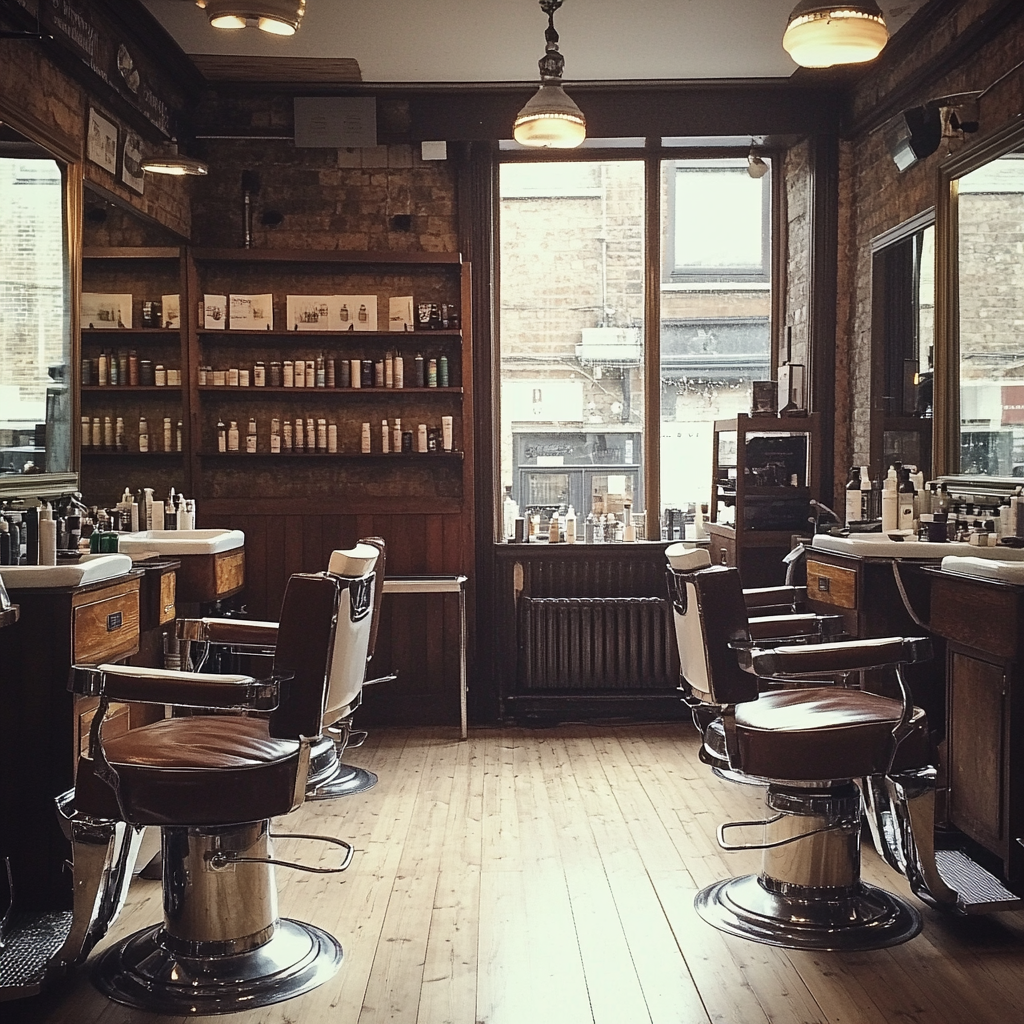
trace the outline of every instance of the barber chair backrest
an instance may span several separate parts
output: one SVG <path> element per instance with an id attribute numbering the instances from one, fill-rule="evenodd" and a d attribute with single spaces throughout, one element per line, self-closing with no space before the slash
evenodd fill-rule
<path id="1" fill-rule="evenodd" d="M 758 699 L 757 677 L 742 670 L 737 661 L 736 652 L 730 645 L 736 643 L 749 643 L 746 608 L 737 569 L 714 565 L 689 572 L 673 567 L 668 568 L 668 579 L 673 608 L 677 642 L 682 675 L 697 696 L 707 703 L 734 704 Z"/>
<path id="2" fill-rule="evenodd" d="M 338 616 L 340 588 L 338 581 L 322 574 L 294 574 L 288 581 L 281 609 L 274 663 L 274 673 L 292 678 L 282 684 L 280 705 L 270 716 L 269 733 L 277 738 L 319 737 L 321 733 L 327 678 L 335 643 L 335 623 Z"/>
<path id="3" fill-rule="evenodd" d="M 358 545 L 368 545 L 377 549 L 378 557 L 374 567 L 375 577 L 373 605 L 367 655 L 368 660 L 372 658 L 374 653 L 380 624 L 380 614 L 384 589 L 383 585 L 386 571 L 386 541 L 381 537 L 374 536 L 360 539 Z"/>
<path id="4" fill-rule="evenodd" d="M 373 618 L 374 594 L 381 582 L 375 571 L 380 552 L 375 545 L 360 542 L 352 549 L 332 552 L 326 577 L 336 581 L 339 587 L 338 615 L 324 718 L 325 723 L 330 724 L 358 698 L 365 678 L 367 657 Z"/>

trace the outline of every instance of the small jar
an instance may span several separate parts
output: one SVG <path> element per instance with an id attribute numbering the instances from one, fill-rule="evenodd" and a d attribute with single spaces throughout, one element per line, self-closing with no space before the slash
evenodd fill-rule
<path id="1" fill-rule="evenodd" d="M 142 359 L 139 363 L 139 380 L 140 386 L 153 386 L 155 381 L 154 372 L 154 367 L 152 361 L 147 359 Z"/>
<path id="2" fill-rule="evenodd" d="M 239 386 L 239 370 L 235 367 L 227 369 L 226 376 L 226 380 L 227 386 L 235 387 Z"/>
<path id="3" fill-rule="evenodd" d="M 282 363 L 279 361 L 271 361 L 269 368 L 269 386 L 274 387 L 282 387 Z"/>
<path id="4" fill-rule="evenodd" d="M 206 386 L 208 382 L 208 368 L 205 366 L 200 366 L 198 370 L 198 380 L 199 386 Z"/>
<path id="5" fill-rule="evenodd" d="M 167 375 L 165 366 L 162 364 L 157 364 L 154 369 L 154 382 L 156 386 L 162 387 L 167 385 Z"/>
<path id="6" fill-rule="evenodd" d="M 285 360 L 283 363 L 283 377 L 282 386 L 290 388 L 294 386 L 294 363 L 290 360 Z"/>
<path id="7" fill-rule="evenodd" d="M 226 371 L 222 370 L 213 370 L 213 385 L 222 387 L 226 385 Z"/>
<path id="8" fill-rule="evenodd" d="M 240 387 L 250 387 L 250 369 L 240 368 L 238 372 L 238 383 Z"/>
<path id="9" fill-rule="evenodd" d="M 266 369 L 264 361 L 257 361 L 253 370 L 253 384 L 257 387 L 264 387 L 266 384 Z"/>

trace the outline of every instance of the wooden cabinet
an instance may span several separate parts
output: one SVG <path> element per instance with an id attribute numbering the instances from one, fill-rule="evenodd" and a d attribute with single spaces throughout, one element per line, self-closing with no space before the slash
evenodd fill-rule
<path id="1" fill-rule="evenodd" d="M 804 416 L 751 416 L 740 414 L 735 419 L 715 421 L 713 456 L 712 503 L 709 528 L 712 561 L 739 567 L 745 586 L 754 587 L 782 584 L 786 573 L 781 559 L 790 550 L 792 536 L 808 532 L 809 500 L 818 497 L 821 472 L 820 415 L 815 413 Z"/>
<path id="2" fill-rule="evenodd" d="M 1000 861 L 1002 873 L 1016 892 L 1024 891 L 1024 661 L 1024 591 L 1022 587 L 935 571 L 931 576 L 931 625 L 949 641 L 946 658 L 948 723 L 946 753 L 949 822 Z"/>
<path id="3" fill-rule="evenodd" d="M 57 822 L 54 798 L 73 785 L 76 761 L 97 701 L 77 699 L 68 689 L 69 671 L 75 661 L 104 662 L 121 660 L 137 652 L 139 643 L 139 590 L 142 573 L 134 570 L 129 576 L 76 588 L 17 590 L 21 619 L 16 625 L 0 631 L 0 793 L 0 857 L 10 856 L 20 910 L 52 910 L 70 907 L 71 879 L 64 866 L 70 851 Z"/>

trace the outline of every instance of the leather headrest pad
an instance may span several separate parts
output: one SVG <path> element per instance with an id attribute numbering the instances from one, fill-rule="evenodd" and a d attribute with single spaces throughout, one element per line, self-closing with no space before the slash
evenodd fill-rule
<path id="1" fill-rule="evenodd" d="M 694 571 L 712 566 L 711 559 L 707 549 L 687 547 L 682 542 L 670 545 L 665 552 L 667 560 L 673 569 L 687 572 Z"/>
<path id="2" fill-rule="evenodd" d="M 360 578 L 366 575 L 373 570 L 379 554 L 378 549 L 370 544 L 357 543 L 352 549 L 333 551 L 330 557 L 328 568 L 328 572 L 337 576 Z"/>

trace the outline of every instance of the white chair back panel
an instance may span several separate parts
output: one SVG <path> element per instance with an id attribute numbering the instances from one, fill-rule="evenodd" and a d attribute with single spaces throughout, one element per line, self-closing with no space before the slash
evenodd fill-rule
<path id="1" fill-rule="evenodd" d="M 673 608 L 677 644 L 682 676 L 698 694 L 707 695 L 711 692 L 709 667 L 706 643 L 698 602 L 697 592 L 694 585 L 688 581 L 685 585 L 686 603 L 686 613 L 681 615 L 677 608 Z"/>

